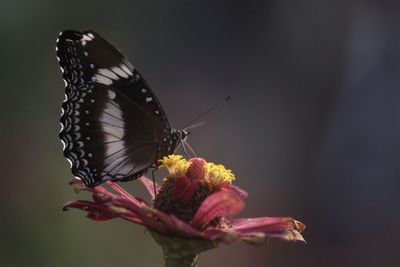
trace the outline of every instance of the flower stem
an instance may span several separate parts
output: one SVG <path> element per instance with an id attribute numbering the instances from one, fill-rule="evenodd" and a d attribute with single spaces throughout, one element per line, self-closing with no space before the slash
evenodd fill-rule
<path id="1" fill-rule="evenodd" d="M 198 254 L 196 255 L 189 255 L 182 257 L 175 258 L 168 255 L 164 255 L 165 263 L 165 267 L 196 267 L 199 260 L 199 256 Z"/>
<path id="2" fill-rule="evenodd" d="M 152 235 L 155 240 L 162 248 L 164 256 L 165 262 L 165 267 L 196 267 L 198 263 L 199 259 L 199 254 L 204 251 L 209 250 L 218 246 L 218 243 L 212 241 L 200 239 L 195 239 L 172 236 L 168 236 L 164 235 L 151 231 L 150 231 Z"/>

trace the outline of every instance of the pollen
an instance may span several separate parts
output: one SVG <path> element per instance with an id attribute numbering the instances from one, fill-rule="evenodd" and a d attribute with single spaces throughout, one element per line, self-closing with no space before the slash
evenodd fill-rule
<path id="1" fill-rule="evenodd" d="M 191 163 L 185 160 L 182 156 L 178 155 L 170 155 L 164 157 L 160 160 L 159 161 L 160 167 L 165 167 L 171 176 L 179 176 L 184 175 L 191 164 Z"/>
<path id="2" fill-rule="evenodd" d="M 210 162 L 208 162 L 204 164 L 205 174 L 203 179 L 209 184 L 212 186 L 217 186 L 221 184 L 228 183 L 232 183 L 233 180 L 235 180 L 235 177 L 231 170 L 225 168 L 223 165 L 219 164 L 218 165 Z"/>

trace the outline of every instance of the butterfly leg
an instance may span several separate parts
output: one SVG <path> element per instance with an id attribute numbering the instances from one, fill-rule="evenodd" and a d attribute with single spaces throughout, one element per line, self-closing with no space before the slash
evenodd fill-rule
<path id="1" fill-rule="evenodd" d="M 184 143 L 189 149 L 195 158 L 196 156 L 197 158 L 197 156 L 193 149 L 189 144 L 188 142 L 189 141 L 183 140 Z"/>
<path id="2" fill-rule="evenodd" d="M 157 191 L 156 193 L 156 189 L 155 176 L 154 174 L 157 169 L 155 168 L 153 168 L 152 171 L 153 188 L 154 192 L 154 200 L 156 196 Z"/>
<path id="3" fill-rule="evenodd" d="M 187 151 L 185 145 L 185 144 L 181 139 L 180 141 L 183 151 L 187 158 L 190 158 L 190 156 Z"/>

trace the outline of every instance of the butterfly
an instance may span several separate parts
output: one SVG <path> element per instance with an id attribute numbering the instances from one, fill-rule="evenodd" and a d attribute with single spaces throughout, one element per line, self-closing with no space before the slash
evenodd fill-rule
<path id="1" fill-rule="evenodd" d="M 179 144 L 187 137 L 188 132 L 184 130 L 175 130 L 171 128 L 163 108 L 155 95 L 141 75 L 121 52 L 95 32 L 66 30 L 61 32 L 57 40 L 56 52 L 65 85 L 65 99 L 62 105 L 61 128 L 59 136 L 63 144 L 63 153 L 70 164 L 73 175 L 79 178 L 89 187 L 98 185 L 108 180 L 115 181 L 127 181 L 135 179 L 144 174 L 150 168 L 155 168 L 159 159 L 174 152 Z"/>

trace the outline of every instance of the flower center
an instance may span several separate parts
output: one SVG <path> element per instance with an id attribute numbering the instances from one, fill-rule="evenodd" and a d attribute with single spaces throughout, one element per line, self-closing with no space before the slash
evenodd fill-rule
<path id="1" fill-rule="evenodd" d="M 165 180 L 162 185 L 156 198 L 154 202 L 154 207 L 168 214 L 173 215 L 185 222 L 190 222 L 193 217 L 200 206 L 204 199 L 215 191 L 209 189 L 207 185 L 201 184 L 197 184 L 195 188 L 189 184 L 183 189 L 179 181 L 173 181 Z"/>
<path id="2" fill-rule="evenodd" d="M 226 185 L 230 183 L 234 180 L 234 176 L 232 172 L 221 165 L 217 165 L 213 163 L 208 163 L 204 160 L 200 158 L 194 158 L 187 161 L 180 156 L 176 155 L 170 155 L 159 161 L 161 167 L 165 167 L 170 175 L 165 178 L 154 202 L 154 207 L 168 214 L 173 215 L 185 222 L 190 222 L 196 213 L 203 201 L 210 195 L 218 191 Z M 211 222 L 205 227 L 216 227 L 221 226 L 222 218 L 218 217 Z"/>

